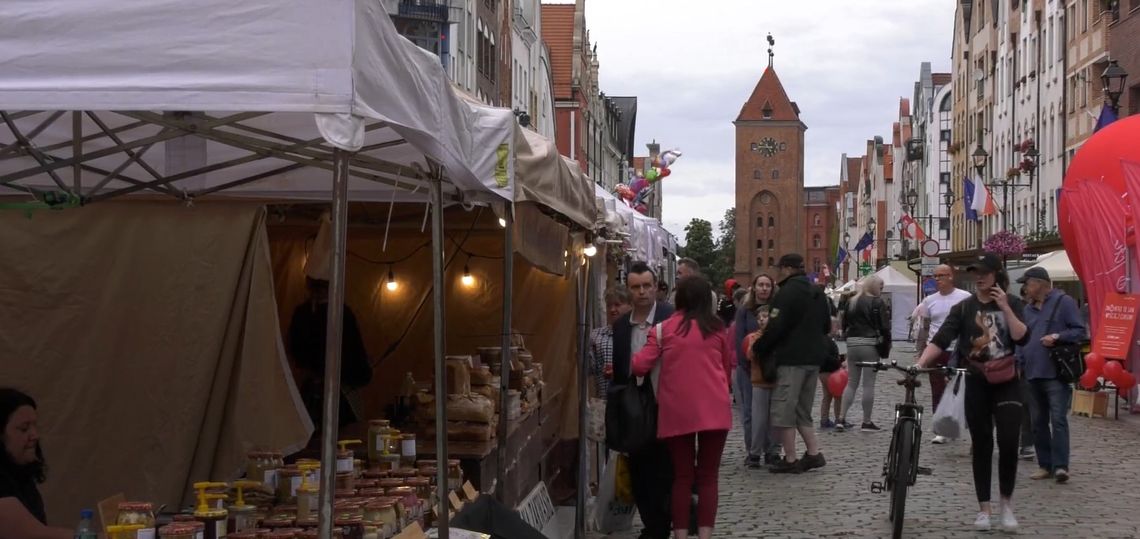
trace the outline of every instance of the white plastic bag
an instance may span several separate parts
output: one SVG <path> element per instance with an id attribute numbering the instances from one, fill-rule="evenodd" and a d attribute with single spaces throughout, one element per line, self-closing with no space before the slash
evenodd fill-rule
<path id="1" fill-rule="evenodd" d="M 938 407 L 933 415 L 932 428 L 934 434 L 953 439 L 961 438 L 967 429 L 965 410 L 965 374 L 958 371 L 946 388 Z"/>
<path id="2" fill-rule="evenodd" d="M 607 534 L 631 529 L 633 522 L 635 503 L 619 500 L 616 494 L 617 470 L 619 458 L 619 454 L 611 451 L 603 473 L 594 507 L 593 519 L 596 531 Z"/>

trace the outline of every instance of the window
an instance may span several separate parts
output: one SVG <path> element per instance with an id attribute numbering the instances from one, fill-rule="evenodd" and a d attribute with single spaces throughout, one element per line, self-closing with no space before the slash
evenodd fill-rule
<path id="1" fill-rule="evenodd" d="M 759 228 L 764 226 L 763 218 L 762 216 L 758 216 L 756 220 L 756 226 Z"/>
<path id="2" fill-rule="evenodd" d="M 1089 8 L 1089 0 L 1082 0 L 1081 24 L 1081 28 L 1082 32 L 1087 32 L 1089 24 L 1090 17 Z"/>
<path id="3" fill-rule="evenodd" d="M 774 239 L 769 239 L 768 242 L 768 248 L 770 249 L 774 249 Z"/>
<path id="4" fill-rule="evenodd" d="M 771 179 L 775 180 L 780 178 L 779 177 L 779 173 L 778 169 L 773 169 L 771 175 Z"/>
<path id="5" fill-rule="evenodd" d="M 756 179 L 763 179 L 763 171 L 759 169 L 755 169 L 753 173 L 753 178 Z"/>
<path id="6" fill-rule="evenodd" d="M 772 111 L 771 107 L 766 105 L 764 109 L 762 111 L 762 118 L 766 120 L 768 120 L 772 119 Z"/>
<path id="7" fill-rule="evenodd" d="M 763 243 L 764 243 L 762 239 L 758 239 L 756 242 L 756 248 L 758 249 L 762 249 L 763 247 Z"/>
<path id="8" fill-rule="evenodd" d="M 821 270 L 821 263 L 819 258 L 813 258 L 813 271 L 818 274 Z"/>
<path id="9" fill-rule="evenodd" d="M 816 213 L 813 217 L 813 222 L 814 226 L 821 226 L 821 218 L 820 214 Z"/>
<path id="10" fill-rule="evenodd" d="M 775 220 L 773 216 L 769 215 L 768 220 L 768 226 L 771 227 L 775 226 Z"/>
<path id="11" fill-rule="evenodd" d="M 813 236 L 812 245 L 813 243 L 813 248 L 817 249 L 822 247 L 822 243 L 820 235 L 817 234 Z"/>
<path id="12" fill-rule="evenodd" d="M 950 183 L 951 176 L 950 172 L 940 172 L 940 184 L 945 185 L 949 185 Z"/>
<path id="13" fill-rule="evenodd" d="M 940 132 L 940 141 L 950 142 L 952 137 L 950 129 L 942 129 Z"/>
<path id="14" fill-rule="evenodd" d="M 775 261 L 774 257 L 769 257 L 768 260 L 768 265 L 772 267 L 775 267 Z"/>
<path id="15" fill-rule="evenodd" d="M 756 259 L 756 266 L 760 268 L 764 268 L 764 260 L 761 256 Z"/>

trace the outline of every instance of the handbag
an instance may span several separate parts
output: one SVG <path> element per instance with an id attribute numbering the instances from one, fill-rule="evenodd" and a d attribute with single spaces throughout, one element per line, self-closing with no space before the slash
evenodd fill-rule
<path id="1" fill-rule="evenodd" d="M 981 362 L 971 359 L 969 360 L 983 375 L 989 384 L 1002 384 L 1013 380 L 1017 377 L 1017 373 L 1014 355 L 1010 355 L 1004 357 L 991 359 Z"/>
<path id="2" fill-rule="evenodd" d="M 1048 349 L 1049 357 L 1054 366 L 1058 381 L 1068 384 L 1073 383 L 1078 380 L 1085 370 L 1084 359 L 1081 351 L 1082 343 L 1067 343 L 1055 342 L 1054 346 Z M 1045 331 L 1049 331 L 1063 297 L 1058 297 L 1050 316 L 1046 322 Z"/>
<path id="3" fill-rule="evenodd" d="M 607 449 L 632 455 L 657 440 L 657 415 L 658 409 L 655 386 L 656 380 L 659 375 L 660 359 L 650 375 L 641 384 L 637 383 L 635 377 L 630 376 L 625 384 L 612 384 L 607 394 L 605 435 Z M 663 351 L 662 331 L 659 323 L 656 328 L 659 346 Z"/>
<path id="4" fill-rule="evenodd" d="M 877 336 L 875 348 L 880 358 L 885 359 L 889 358 L 892 345 L 891 337 L 889 333 L 886 336 L 881 333 Z M 872 318 L 877 321 L 881 320 L 881 316 L 880 299 L 874 298 L 872 301 Z"/>

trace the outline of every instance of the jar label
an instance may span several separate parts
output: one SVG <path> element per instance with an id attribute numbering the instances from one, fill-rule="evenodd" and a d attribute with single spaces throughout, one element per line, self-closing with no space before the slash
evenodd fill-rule
<path id="1" fill-rule="evenodd" d="M 146 528 L 137 530 L 137 539 L 155 539 L 156 533 L 154 528 Z"/>
<path id="2" fill-rule="evenodd" d="M 386 437 L 381 434 L 377 434 L 375 438 L 375 446 L 380 453 L 386 453 Z"/>
<path id="3" fill-rule="evenodd" d="M 263 484 L 273 490 L 276 490 L 277 486 L 277 470 L 265 470 L 263 478 Z"/>
<path id="4" fill-rule="evenodd" d="M 354 472 L 354 459 L 349 458 L 347 459 L 337 459 L 337 472 Z"/>
<path id="5" fill-rule="evenodd" d="M 226 519 L 222 519 L 215 523 L 216 537 L 218 539 L 225 539 L 227 531 L 227 523 Z"/>
<path id="6" fill-rule="evenodd" d="M 402 440 L 402 454 L 405 458 L 410 457 L 414 458 L 416 455 L 416 444 L 415 440 Z"/>

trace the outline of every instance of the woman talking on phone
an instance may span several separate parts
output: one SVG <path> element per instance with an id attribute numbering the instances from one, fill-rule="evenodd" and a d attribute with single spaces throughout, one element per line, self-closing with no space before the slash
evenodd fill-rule
<path id="1" fill-rule="evenodd" d="M 976 529 L 982 531 L 991 529 L 991 478 L 995 426 L 999 454 L 998 469 L 1001 526 L 1008 531 L 1018 528 L 1011 501 L 1017 470 L 1021 419 L 1023 414 L 1020 391 L 1013 357 L 1015 346 L 1024 344 L 1029 334 L 1023 320 L 1024 304 L 1020 299 L 1005 293 L 1010 281 L 999 257 L 991 253 L 984 253 L 967 269 L 975 276 L 976 292 L 953 307 L 939 331 L 933 336 L 917 362 L 920 368 L 930 366 L 955 341 L 962 365 L 967 369 L 965 388 L 965 411 L 972 444 L 972 470 L 979 511 L 975 524 Z"/>

